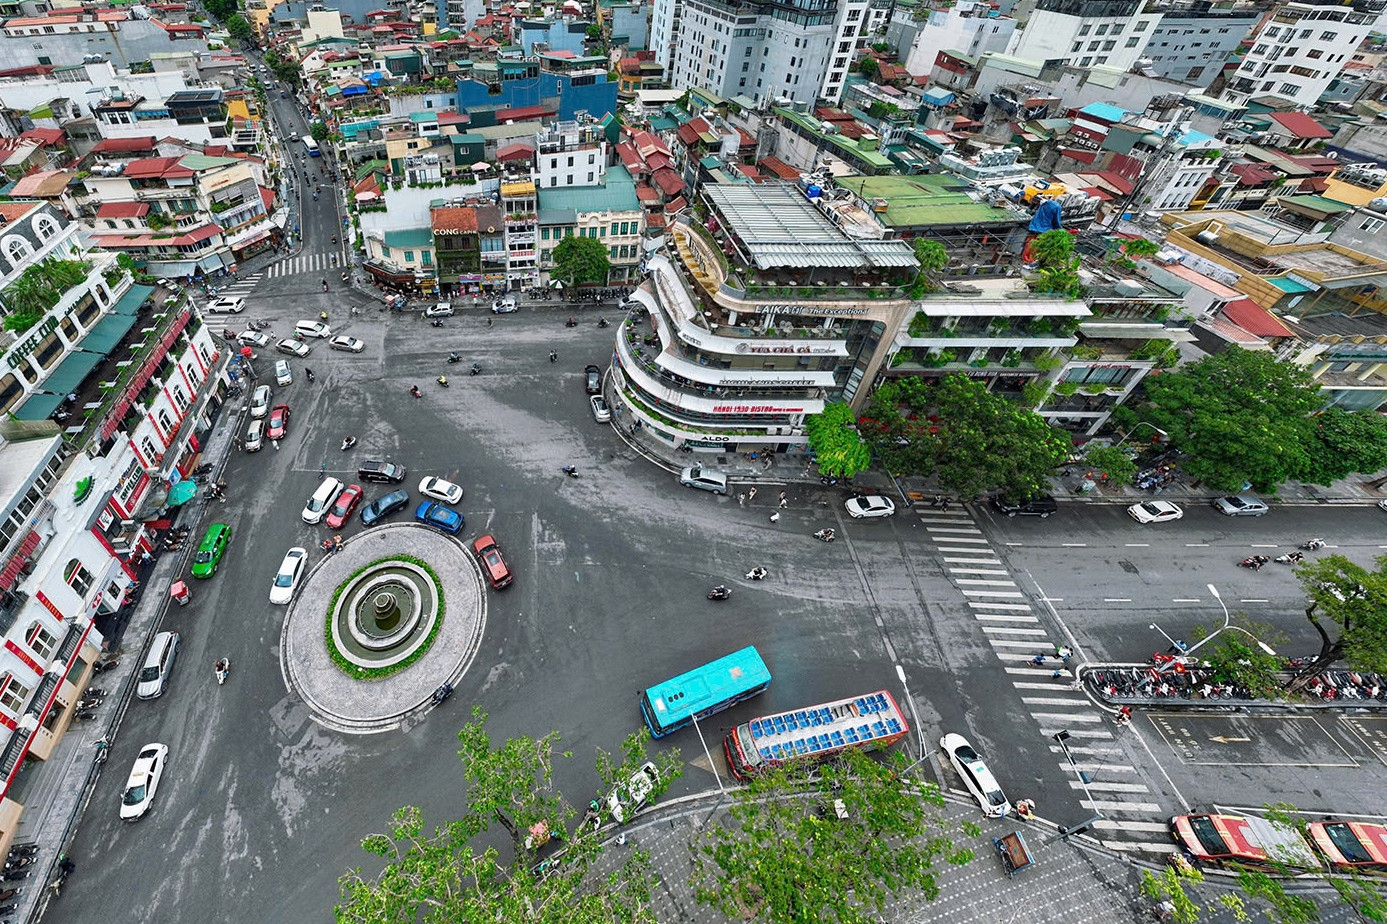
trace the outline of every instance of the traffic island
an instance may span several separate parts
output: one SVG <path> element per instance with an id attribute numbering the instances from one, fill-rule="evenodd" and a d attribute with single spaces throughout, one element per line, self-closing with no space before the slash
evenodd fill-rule
<path id="1" fill-rule="evenodd" d="M 461 543 L 424 526 L 403 524 L 375 527 L 348 540 L 313 567 L 287 613 L 281 636 L 281 663 L 287 687 L 305 701 L 318 723 L 342 732 L 364 734 L 397 729 L 407 717 L 429 707 L 433 692 L 444 682 L 456 685 L 475 657 L 485 623 L 485 592 L 480 569 Z"/>

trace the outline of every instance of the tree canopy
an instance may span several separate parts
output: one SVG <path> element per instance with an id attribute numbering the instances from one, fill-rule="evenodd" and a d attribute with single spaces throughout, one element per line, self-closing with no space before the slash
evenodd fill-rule
<path id="1" fill-rule="evenodd" d="M 254 30 L 248 21 L 237 12 L 225 20 L 226 27 L 229 35 L 239 42 L 251 42 L 254 38 Z"/>
<path id="2" fill-rule="evenodd" d="M 1387 419 L 1375 412 L 1352 412 L 1339 408 L 1329 408 L 1314 418 L 1307 462 L 1298 478 L 1314 484 L 1326 485 L 1355 473 L 1374 473 L 1387 466 Z"/>
<path id="3" fill-rule="evenodd" d="M 551 277 L 559 280 L 569 287 L 587 284 L 605 285 L 611 267 L 607 247 L 598 239 L 573 235 L 565 237 L 553 250 L 554 266 L 550 273 Z"/>
<path id="4" fill-rule="evenodd" d="M 556 758 L 557 732 L 538 739 L 519 737 L 494 746 L 485 730 L 486 714 L 474 708 L 472 721 L 458 734 L 466 786 L 463 816 L 429 831 L 421 810 L 407 805 L 394 814 L 387 832 L 367 836 L 362 849 L 385 862 L 382 871 L 368 879 L 359 868 L 342 877 L 335 919 L 342 924 L 493 924 L 497 921 L 543 920 L 571 924 L 656 924 L 649 900 L 655 880 L 647 855 L 638 850 L 624 850 L 618 863 L 608 859 L 600 876 L 592 867 L 602 853 L 601 836 L 582 823 L 570 837 L 565 826 L 577 813 L 553 787 L 552 772 Z M 649 735 L 643 730 L 625 740 L 620 763 L 600 751 L 597 765 L 605 788 L 628 779 L 644 761 Z M 661 778 L 649 798 L 653 801 L 682 772 L 677 751 L 665 751 L 654 757 Z M 480 849 L 471 842 L 492 828 L 496 822 L 510 834 L 510 858 L 495 847 Z M 557 854 L 555 840 L 568 840 Z M 553 839 L 535 835 L 547 829 Z"/>
<path id="5" fill-rule="evenodd" d="M 1277 485 L 1311 470 L 1310 441 L 1314 423 L 1309 415 L 1321 405 L 1321 395 L 1304 366 L 1279 361 L 1272 353 L 1231 348 L 1173 371 L 1149 375 L 1144 384 L 1148 402 L 1136 410 L 1140 418 L 1167 432 L 1173 444 L 1187 453 L 1183 466 L 1190 475 L 1219 490 L 1238 491 L 1248 482 L 1258 491 L 1272 491 Z"/>
<path id="6" fill-rule="evenodd" d="M 851 408 L 846 403 L 834 402 L 826 405 L 823 411 L 809 416 L 805 424 L 805 433 L 810 447 L 817 457 L 818 469 L 827 476 L 849 478 L 868 468 L 871 462 L 871 450 L 858 431 Z"/>
<path id="7" fill-rule="evenodd" d="M 1331 554 L 1318 559 L 1308 560 L 1296 567 L 1296 574 L 1308 598 L 1306 615 L 1321 638 L 1322 647 L 1317 657 L 1298 672 L 1292 686 L 1297 688 L 1336 661 L 1343 660 L 1356 670 L 1387 672 L 1387 555 L 1376 557 L 1374 569 L 1365 568 L 1338 554 Z"/>
<path id="8" fill-rule="evenodd" d="M 973 858 L 972 850 L 955 848 L 950 839 L 950 825 L 937 813 L 944 801 L 935 783 L 905 778 L 906 757 L 898 752 L 883 763 L 852 749 L 816 770 L 798 761 L 759 774 L 733 794 L 727 822 L 716 821 L 704 827 L 695 846 L 694 880 L 697 899 L 734 919 L 783 924 L 829 921 L 858 924 L 879 920 L 889 899 L 934 899 L 939 893 L 933 866 L 938 861 L 962 865 Z"/>

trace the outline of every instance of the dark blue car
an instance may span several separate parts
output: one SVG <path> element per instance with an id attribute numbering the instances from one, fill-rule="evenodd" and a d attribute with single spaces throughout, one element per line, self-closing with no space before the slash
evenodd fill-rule
<path id="1" fill-rule="evenodd" d="M 372 525 L 387 516 L 405 507 L 409 501 L 409 495 L 405 490 L 400 490 L 388 494 L 369 503 L 361 509 L 360 516 L 362 523 L 366 526 Z"/>
<path id="2" fill-rule="evenodd" d="M 440 503 L 433 501 L 424 501 L 416 508 L 415 521 L 452 534 L 460 532 L 464 525 L 464 518 L 462 514 Z"/>

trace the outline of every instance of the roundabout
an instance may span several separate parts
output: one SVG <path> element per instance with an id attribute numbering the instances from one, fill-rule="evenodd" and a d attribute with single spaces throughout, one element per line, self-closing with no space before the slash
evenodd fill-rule
<path id="1" fill-rule="evenodd" d="M 281 664 L 287 687 L 303 699 L 318 723 L 342 732 L 366 734 L 399 728 L 404 718 L 428 706 L 434 690 L 444 683 L 455 684 L 474 659 L 485 623 L 486 598 L 480 569 L 461 543 L 426 527 L 399 524 L 378 527 L 353 537 L 313 567 L 288 610 L 281 635 Z"/>

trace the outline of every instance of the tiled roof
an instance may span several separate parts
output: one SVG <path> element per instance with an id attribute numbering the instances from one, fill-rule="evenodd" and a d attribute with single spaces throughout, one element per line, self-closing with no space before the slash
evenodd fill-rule
<path id="1" fill-rule="evenodd" d="M 1276 122 L 1297 138 L 1307 139 L 1320 138 L 1331 138 L 1334 134 L 1328 130 L 1307 114 L 1302 112 L 1274 112 L 1267 114 L 1269 118 Z"/>
<path id="2" fill-rule="evenodd" d="M 101 205 L 96 214 L 96 219 L 113 219 L 142 217 L 148 213 L 150 209 L 149 203 L 126 201 L 124 202 L 112 202 Z"/>
<path id="3" fill-rule="evenodd" d="M 772 156 L 768 156 L 759 161 L 758 165 L 782 180 L 795 181 L 799 178 L 800 172 L 786 164 L 778 158 Z"/>
<path id="4" fill-rule="evenodd" d="M 433 234 L 449 235 L 471 233 L 476 233 L 478 229 L 477 214 L 475 208 L 469 207 L 444 207 L 431 210 Z"/>
<path id="5" fill-rule="evenodd" d="M 161 158 L 148 158 L 132 161 L 127 165 L 123 175 L 127 178 L 193 177 L 194 171 L 180 164 L 181 158 L 175 157 L 163 157 Z"/>
<path id="6" fill-rule="evenodd" d="M 104 138 L 93 147 L 92 153 L 122 153 L 150 151 L 155 150 L 157 140 L 155 136 L 144 136 L 140 137 L 120 137 Z"/>
<path id="7" fill-rule="evenodd" d="M 684 188 L 684 182 L 673 169 L 666 167 L 655 171 L 652 175 L 651 180 L 661 191 L 666 196 L 674 196 L 680 193 Z"/>
<path id="8" fill-rule="evenodd" d="M 1241 298 L 1226 305 L 1221 313 L 1246 331 L 1262 337 L 1288 337 L 1295 336 L 1295 332 L 1271 312 L 1259 306 L 1249 298 Z"/>

